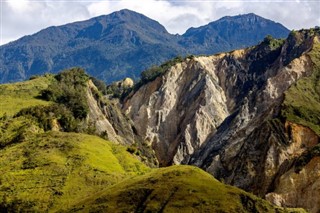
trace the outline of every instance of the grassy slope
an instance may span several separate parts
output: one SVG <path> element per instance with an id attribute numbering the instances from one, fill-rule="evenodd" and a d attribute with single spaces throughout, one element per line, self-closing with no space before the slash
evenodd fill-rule
<path id="1" fill-rule="evenodd" d="M 67 211 L 70 212 L 127 212 L 277 212 L 283 212 L 286 210 L 278 208 L 276 209 L 266 201 L 256 197 L 235 187 L 222 184 L 207 173 L 198 168 L 190 166 L 172 166 L 166 168 L 158 169 L 144 175 L 119 183 L 80 202 L 72 208 Z"/>
<path id="2" fill-rule="evenodd" d="M 47 88 L 54 80 L 53 76 L 48 75 L 44 77 L 40 77 L 29 81 L 10 84 L 0 85 L 0 96 L 1 100 L 0 117 L 6 114 L 7 116 L 0 119 L 0 211 L 8 209 L 12 211 L 44 211 L 57 209 L 63 206 L 67 208 L 78 200 L 83 199 L 96 192 L 127 178 L 145 173 L 151 170 L 126 151 L 125 147 L 119 146 L 98 137 L 83 134 L 59 132 L 45 132 L 34 119 L 22 116 L 11 117 L 24 108 L 39 105 L 47 105 L 51 103 L 35 98 L 42 90 Z"/>
<path id="3" fill-rule="evenodd" d="M 62 206 L 67 207 L 75 202 L 124 179 L 137 175 L 143 174 L 150 169 L 136 159 L 127 152 L 124 147 L 119 146 L 95 136 L 73 133 L 48 132 L 35 134 L 21 141 L 6 147 L 0 150 L 0 204 L 12 209 L 16 210 L 45 211 L 49 209 L 53 210 Z"/>
<path id="4" fill-rule="evenodd" d="M 6 84 L 0 85 L 0 118 L 5 113 L 10 116 L 11 116 L 18 112 L 23 108 L 26 108 L 31 106 L 40 105 L 46 105 L 50 102 L 48 102 L 35 98 L 39 93 L 43 89 L 47 88 L 49 83 L 53 80 L 53 76 L 48 75 L 45 77 L 41 77 L 28 81 L 11 84 Z"/>
<path id="5" fill-rule="evenodd" d="M 292 85 L 286 93 L 285 92 L 284 108 L 282 111 L 282 115 L 287 118 L 287 120 L 309 127 L 319 135 L 320 135 L 320 45 L 319 41 L 316 41 L 313 46 L 312 50 L 308 53 L 313 63 L 313 72 L 311 76 L 300 79 L 296 84 Z"/>

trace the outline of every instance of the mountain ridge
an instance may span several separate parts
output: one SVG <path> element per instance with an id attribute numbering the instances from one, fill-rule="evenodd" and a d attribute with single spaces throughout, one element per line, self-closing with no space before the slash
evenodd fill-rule
<path id="1" fill-rule="evenodd" d="M 121 10 L 110 14 L 97 17 L 86 20 L 63 25 L 46 28 L 32 35 L 23 37 L 13 42 L 0 46 L 1 59 L 0 64 L 0 82 L 4 82 L 24 80 L 31 76 L 47 72 L 51 72 L 55 73 L 66 68 L 77 66 L 83 67 L 93 76 L 108 82 L 122 79 L 126 77 L 130 77 L 137 79 L 142 71 L 150 66 L 159 64 L 178 55 L 197 54 L 209 54 L 240 48 L 239 44 L 246 46 L 251 46 L 264 38 L 267 34 L 271 34 L 275 37 L 286 37 L 289 32 L 286 28 L 282 26 L 274 25 L 275 28 L 279 28 L 279 32 L 271 33 L 263 32 L 261 35 L 254 37 L 246 35 L 247 31 L 243 30 L 237 36 L 242 35 L 243 38 L 249 38 L 250 42 L 238 41 L 232 45 L 228 42 L 234 42 L 233 40 L 224 39 L 224 35 L 217 36 L 217 32 L 208 28 L 211 25 L 206 25 L 201 28 L 195 28 L 192 30 L 199 31 L 204 27 L 209 29 L 199 34 L 205 34 L 204 43 L 199 43 L 197 36 L 193 35 L 186 36 L 182 35 L 172 35 L 158 22 L 138 13 L 128 10 Z M 254 34 L 258 32 L 254 30 L 249 33 Z M 265 19 L 269 23 L 274 23 Z"/>

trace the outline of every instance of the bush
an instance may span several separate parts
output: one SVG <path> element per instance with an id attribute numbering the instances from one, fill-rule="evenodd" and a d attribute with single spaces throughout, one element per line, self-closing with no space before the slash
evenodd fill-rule
<path id="1" fill-rule="evenodd" d="M 141 81 L 144 82 L 148 82 L 153 80 L 165 72 L 165 70 L 160 67 L 156 66 L 153 66 L 147 70 L 143 71 L 141 74 Z"/>
<path id="2" fill-rule="evenodd" d="M 51 101 L 64 105 L 72 112 L 74 117 L 78 119 L 82 119 L 86 118 L 89 108 L 86 99 L 86 92 L 87 84 L 89 77 L 83 69 L 77 68 L 72 68 L 72 69 L 64 71 L 55 76 L 56 82 L 54 82 L 46 89 L 41 92 L 39 97 L 44 100 Z"/>
<path id="3" fill-rule="evenodd" d="M 93 77 L 90 77 L 90 78 L 93 83 L 102 94 L 105 95 L 107 94 L 107 84 L 106 86 L 105 82 L 102 81 Z"/>
<path id="4" fill-rule="evenodd" d="M 163 74 L 171 67 L 178 63 L 181 63 L 184 59 L 180 56 L 178 56 L 173 59 L 166 62 L 159 66 L 153 66 L 150 68 L 146 70 L 141 73 L 141 81 L 142 83 L 146 83 L 152 81 L 158 77 L 159 76 Z"/>
<path id="5" fill-rule="evenodd" d="M 31 76 L 30 76 L 29 80 L 33 80 L 39 78 L 41 76 L 37 75 L 33 75 Z"/>
<path id="6" fill-rule="evenodd" d="M 125 150 L 132 154 L 136 153 L 137 150 L 136 147 L 129 147 Z"/>
<path id="7" fill-rule="evenodd" d="M 283 39 L 276 39 L 271 36 L 272 35 L 268 35 L 264 38 L 263 43 L 269 46 L 271 50 L 275 50 L 279 48 L 284 44 L 285 40 Z"/>
<path id="8" fill-rule="evenodd" d="M 46 131 L 51 130 L 55 124 L 55 120 L 58 122 L 63 131 L 79 131 L 79 127 L 82 120 L 86 118 L 89 111 L 88 102 L 87 104 L 86 95 L 87 84 L 89 77 L 83 69 L 77 68 L 72 68 L 72 69 L 63 71 L 54 77 L 56 81 L 54 81 L 49 85 L 47 89 L 41 91 L 39 98 L 49 101 L 55 102 L 56 103 L 49 106 L 40 106 L 32 107 L 25 109 L 21 110 L 16 116 L 28 116 L 36 120 L 41 128 L 42 128 Z"/>
<path id="9" fill-rule="evenodd" d="M 23 116 L 30 117 L 36 120 L 40 128 L 44 129 L 46 131 L 52 130 L 54 126 L 54 120 L 56 120 L 64 131 L 77 131 L 77 129 L 79 121 L 74 117 L 72 112 L 67 108 L 64 106 L 60 104 L 52 104 L 54 105 L 46 106 L 38 106 L 22 109 L 15 117 Z"/>

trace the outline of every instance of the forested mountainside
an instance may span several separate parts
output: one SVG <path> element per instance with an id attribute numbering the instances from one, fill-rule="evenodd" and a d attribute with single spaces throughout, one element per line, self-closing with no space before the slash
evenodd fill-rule
<path id="1" fill-rule="evenodd" d="M 137 79 L 142 71 L 153 65 L 158 65 L 169 59 L 179 55 L 184 56 L 190 54 L 210 54 L 232 50 L 257 44 L 267 35 L 271 35 L 276 38 L 286 38 L 290 31 L 282 25 L 253 14 L 248 14 L 231 17 L 226 17 L 198 28 L 192 28 L 182 35 L 173 35 L 167 32 L 165 28 L 157 22 L 141 14 L 128 10 L 122 10 L 108 15 L 96 17 L 89 20 L 67 24 L 62 26 L 53 26 L 5 45 L 0 46 L 0 83 L 22 81 L 34 75 L 49 73 L 56 73 L 61 70 L 73 67 L 82 67 L 91 75 L 109 83 L 128 77 Z"/>

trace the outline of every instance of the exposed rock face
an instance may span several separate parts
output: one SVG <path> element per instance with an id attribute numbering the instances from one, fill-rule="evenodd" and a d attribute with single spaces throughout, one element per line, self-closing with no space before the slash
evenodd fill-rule
<path id="1" fill-rule="evenodd" d="M 116 105 L 116 103 L 106 102 L 108 101 L 102 101 L 97 92 L 97 89 L 93 83 L 89 80 L 87 91 L 87 99 L 89 107 L 89 115 L 88 117 L 89 121 L 89 125 L 93 125 L 95 128 L 96 134 L 102 135 L 108 139 L 108 140 L 122 144 L 133 144 L 135 141 L 135 136 L 132 125 L 131 121 L 123 115 Z"/>
<path id="2" fill-rule="evenodd" d="M 315 156 L 304 166 L 297 170 L 297 164 L 284 173 L 276 175 L 274 186 L 275 184 L 274 190 L 266 195 L 266 199 L 277 205 L 292 207 L 290 206 L 303 206 L 312 212 L 318 212 L 320 208 L 320 200 L 319 196 L 320 192 L 320 156 Z M 287 122 L 286 127 L 293 143 L 290 144 L 285 151 L 281 153 L 287 162 L 300 156 L 307 150 L 314 148 L 320 142 L 319 137 L 311 130 L 305 127 Z"/>
<path id="3" fill-rule="evenodd" d="M 315 69 L 308 53 L 312 49 L 317 36 L 307 31 L 302 31 L 296 34 L 292 33 L 284 43 L 275 45 L 274 41 L 266 40 L 259 45 L 248 49 L 206 57 L 198 57 L 189 59 L 175 65 L 163 75 L 143 86 L 126 100 L 124 104 L 124 110 L 132 119 L 136 126 L 138 133 L 151 143 L 161 165 L 177 164 L 181 163 L 197 165 L 225 182 L 255 193 L 263 197 L 267 194 L 267 198 L 279 205 L 291 207 L 303 207 L 315 212 L 319 211 L 320 197 L 315 195 L 319 192 L 319 159 L 315 157 L 297 171 L 297 159 L 309 150 L 314 148 L 319 142 L 319 136 L 310 129 L 297 124 L 286 121 L 285 117 L 280 116 L 281 105 L 284 98 L 284 92 L 294 83 L 302 77 L 310 76 Z M 306 178 L 301 177 L 310 173 L 310 177 Z"/>
<path id="4" fill-rule="evenodd" d="M 213 133 L 229 113 L 227 107 L 225 93 L 217 83 L 218 77 L 214 72 L 213 67 L 207 69 L 205 64 L 206 58 L 198 59 L 191 59 L 174 67 L 162 77 L 157 78 L 154 82 L 144 85 L 124 106 L 130 116 L 136 124 L 138 134 L 143 135 L 152 145 L 156 151 L 157 156 L 161 165 L 167 165 L 173 163 L 179 163 L 193 154 L 195 149 L 199 149 L 208 136 Z M 214 97 L 210 94 L 218 94 Z M 212 60 L 219 60 L 215 58 Z"/>

